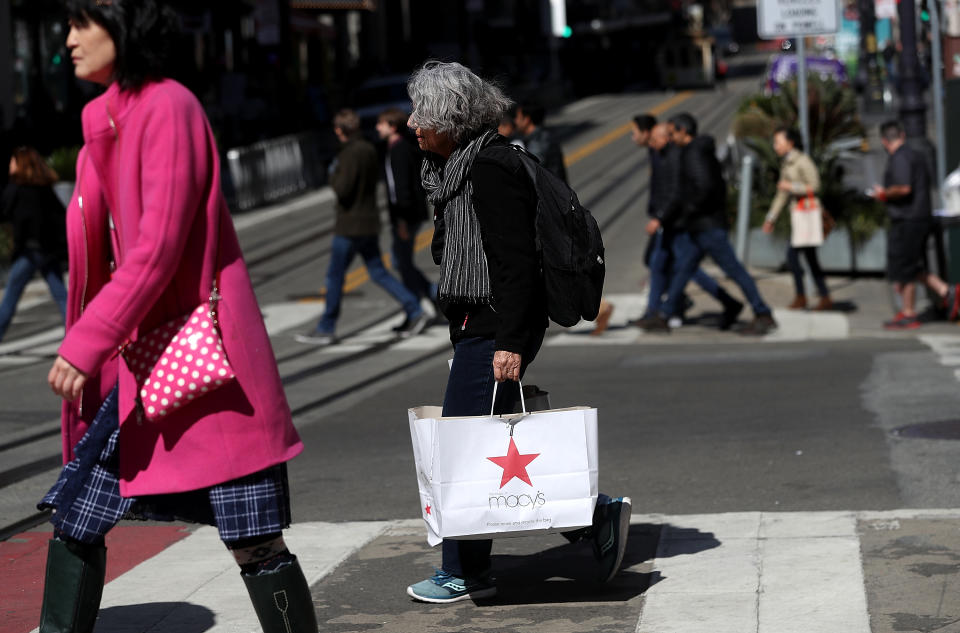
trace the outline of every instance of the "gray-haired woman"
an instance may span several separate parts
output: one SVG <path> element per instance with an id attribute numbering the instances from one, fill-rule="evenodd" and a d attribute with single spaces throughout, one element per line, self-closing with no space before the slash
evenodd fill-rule
<path id="1" fill-rule="evenodd" d="M 444 398 L 443 415 L 458 417 L 489 414 L 495 381 L 503 383 L 497 391 L 494 412 L 509 413 L 518 397 L 518 382 L 540 348 L 548 322 L 545 295 L 535 243 L 536 192 L 518 154 L 496 130 L 510 102 L 500 90 L 458 63 L 427 62 L 407 83 L 414 110 L 407 124 L 415 130 L 420 148 L 427 153 L 420 175 L 435 210 L 434 261 L 440 265 L 439 303 L 449 321 L 454 357 Z M 494 596 L 497 590 L 490 575 L 491 540 L 443 541 L 441 567 L 432 577 L 408 587 L 406 593 L 419 601 L 443 603 Z M 601 564 L 600 580 L 606 581 L 615 575 L 623 556 L 630 513 L 629 499 L 602 498 L 595 513 L 594 526 L 567 537 L 573 539 L 591 535 Z"/>

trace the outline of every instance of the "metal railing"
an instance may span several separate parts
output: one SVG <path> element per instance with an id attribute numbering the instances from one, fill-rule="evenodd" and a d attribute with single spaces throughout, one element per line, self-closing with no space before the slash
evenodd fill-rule
<path id="1" fill-rule="evenodd" d="M 238 210 L 246 210 L 265 204 L 271 203 L 307 190 L 314 189 L 326 184 L 326 168 L 333 154 L 324 150 L 319 134 L 313 133 L 302 133 L 275 138 L 246 146 L 228 150 L 224 176 L 224 190 L 231 208 Z"/>

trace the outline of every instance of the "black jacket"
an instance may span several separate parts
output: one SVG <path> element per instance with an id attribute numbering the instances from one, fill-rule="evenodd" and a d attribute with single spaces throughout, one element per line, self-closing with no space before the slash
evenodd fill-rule
<path id="1" fill-rule="evenodd" d="M 387 148 L 385 168 L 390 170 L 387 179 L 388 200 L 391 222 L 402 220 L 412 225 L 423 223 L 428 217 L 425 192 L 422 185 L 420 172 L 423 155 L 409 140 L 402 138 Z"/>
<path id="2" fill-rule="evenodd" d="M 676 168 L 671 175 L 672 183 L 668 201 L 665 205 L 661 219 L 664 225 L 675 230 L 700 231 L 716 228 L 727 229 L 726 206 L 726 184 L 723 178 L 721 165 L 716 157 L 715 144 L 711 136 L 697 136 L 687 145 L 675 153 Z"/>
<path id="3" fill-rule="evenodd" d="M 59 259 L 66 259 L 65 209 L 50 186 L 19 185 L 9 182 L 0 198 L 0 221 L 12 223 L 14 247 L 12 257 L 17 258 L 27 249 L 38 251 Z"/>
<path id="4" fill-rule="evenodd" d="M 499 139 L 479 152 L 471 171 L 474 206 L 480 226 L 484 250 L 487 257 L 493 296 L 493 305 L 479 305 L 442 302 L 443 311 L 450 323 L 451 340 L 455 343 L 463 337 L 494 338 L 496 349 L 527 355 L 538 346 L 548 325 L 545 291 L 535 244 L 535 220 L 537 200 L 535 189 L 516 151 L 508 148 L 504 139 Z M 434 244 L 435 251 L 443 246 Z"/>
<path id="5" fill-rule="evenodd" d="M 650 216 L 659 219 L 663 222 L 669 206 L 676 192 L 680 149 L 670 142 L 660 151 L 650 149 L 650 161 L 651 165 L 648 212 Z"/>
<path id="6" fill-rule="evenodd" d="M 343 143 L 330 176 L 329 183 L 337 197 L 336 210 L 335 231 L 337 235 L 350 237 L 373 236 L 379 233 L 379 211 L 376 199 L 376 189 L 380 174 L 379 161 L 375 147 L 358 135 Z"/>

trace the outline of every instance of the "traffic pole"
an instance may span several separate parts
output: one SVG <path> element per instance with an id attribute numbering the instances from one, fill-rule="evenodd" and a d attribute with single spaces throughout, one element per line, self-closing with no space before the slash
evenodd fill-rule
<path id="1" fill-rule="evenodd" d="M 947 175 L 946 158 L 946 134 L 944 112 L 943 63 L 941 39 L 942 35 L 939 9 L 936 0 L 928 3 L 931 21 L 932 49 L 933 103 L 936 132 L 935 146 L 936 154 L 936 189 L 943 196 L 942 187 Z"/>
<path id="2" fill-rule="evenodd" d="M 803 35 L 797 38 L 798 43 L 797 52 L 798 56 L 797 63 L 797 68 L 798 90 L 797 99 L 799 120 L 801 137 L 804 145 L 804 150 L 809 154 L 812 150 L 810 142 L 809 117 L 809 106 L 807 82 L 806 47 Z"/>
<path id="3" fill-rule="evenodd" d="M 901 48 L 899 64 L 901 106 L 900 118 L 908 140 L 926 139 L 925 105 L 922 95 L 921 75 L 917 49 L 915 0 L 900 0 L 898 4 L 898 12 L 901 40 Z"/>

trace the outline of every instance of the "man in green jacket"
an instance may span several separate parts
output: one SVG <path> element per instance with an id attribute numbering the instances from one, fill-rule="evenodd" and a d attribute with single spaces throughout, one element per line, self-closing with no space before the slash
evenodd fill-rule
<path id="1" fill-rule="evenodd" d="M 335 327 L 339 315 L 346 271 L 355 255 L 359 254 L 363 260 L 371 279 L 402 304 L 408 324 L 399 334 L 403 337 L 415 336 L 425 328 L 431 318 L 422 309 L 416 296 L 384 268 L 378 242 L 380 226 L 376 195 L 376 187 L 380 171 L 378 155 L 373 145 L 361 137 L 359 116 L 352 110 L 345 109 L 338 112 L 333 119 L 334 131 L 342 146 L 331 168 L 329 183 L 336 196 L 336 218 L 329 265 L 327 269 L 325 310 L 315 329 L 295 337 L 299 342 L 317 345 L 329 345 L 336 342 Z"/>

